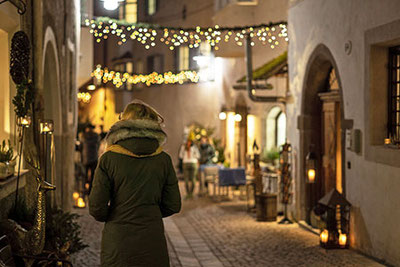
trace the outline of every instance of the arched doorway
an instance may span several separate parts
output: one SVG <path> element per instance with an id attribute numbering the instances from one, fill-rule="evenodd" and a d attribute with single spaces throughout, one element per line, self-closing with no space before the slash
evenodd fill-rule
<path id="1" fill-rule="evenodd" d="M 307 67 L 303 86 L 301 114 L 299 119 L 300 141 L 300 187 L 301 217 L 308 223 L 314 226 L 318 225 L 318 218 L 314 216 L 313 209 L 320 198 L 321 198 L 332 189 L 336 188 L 339 192 L 343 192 L 345 186 L 343 165 L 345 149 L 344 148 L 344 130 L 343 123 L 344 119 L 342 91 L 338 70 L 332 55 L 327 47 L 323 45 L 319 45 L 310 57 Z M 305 166 L 305 157 L 312 150 L 317 155 L 318 161 L 316 182 L 312 184 L 306 183 Z"/>
<path id="2" fill-rule="evenodd" d="M 62 108 L 60 91 L 59 70 L 59 62 L 57 54 L 56 39 L 53 31 L 48 27 L 45 34 L 43 54 L 43 95 L 44 119 L 51 119 L 54 123 L 54 134 L 53 132 L 55 148 L 55 165 L 53 170 L 49 165 L 47 172 L 51 178 L 50 182 L 56 185 L 57 190 L 51 194 L 52 205 L 61 205 L 63 197 L 62 168 L 62 135 Z M 50 153 L 48 153 L 48 160 L 50 160 Z M 48 148 L 50 152 L 50 145 Z"/>

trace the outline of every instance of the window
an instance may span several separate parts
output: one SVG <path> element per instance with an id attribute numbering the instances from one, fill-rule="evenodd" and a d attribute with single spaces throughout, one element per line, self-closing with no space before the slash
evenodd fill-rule
<path id="1" fill-rule="evenodd" d="M 9 52 L 8 33 L 0 29 L 0 57 L 2 64 L 0 64 L 0 96 L 1 94 L 0 101 L 0 142 L 5 139 L 10 139 L 10 132 L 11 129 L 10 124 L 10 109 L 11 109 L 10 105 L 11 101 L 10 91 L 10 87 L 9 80 L 10 82 L 9 69 Z"/>
<path id="2" fill-rule="evenodd" d="M 189 70 L 189 47 L 185 46 L 180 46 L 178 52 L 178 67 L 177 69 L 178 71 Z"/>
<path id="3" fill-rule="evenodd" d="M 202 81 L 213 81 L 215 78 L 215 68 L 214 56 L 211 47 L 208 43 L 201 43 L 199 48 L 198 49 L 194 49 L 190 56 L 190 69 L 193 70 L 197 70 L 199 74 L 201 82 Z"/>
<path id="4" fill-rule="evenodd" d="M 121 5 L 119 11 L 119 17 L 120 19 L 130 23 L 136 23 L 137 21 L 137 0 L 127 0 L 122 4 Z"/>
<path id="5" fill-rule="evenodd" d="M 163 73 L 163 59 L 162 55 L 152 55 L 147 58 L 147 69 L 148 73 L 156 72 L 159 73 Z"/>
<path id="6" fill-rule="evenodd" d="M 132 74 L 133 72 L 133 63 L 131 62 L 125 62 L 121 63 L 118 63 L 114 65 L 113 70 L 116 71 L 123 73 L 127 72 L 128 73 Z M 125 83 L 124 85 L 119 88 L 120 89 L 124 89 L 131 90 L 132 88 L 132 84 L 128 83 Z"/>
<path id="7" fill-rule="evenodd" d="M 400 46 L 399 46 L 389 48 L 389 77 L 388 106 L 388 135 L 392 138 L 395 143 L 400 143 Z"/>
<path id="8" fill-rule="evenodd" d="M 157 11 L 157 0 L 147 0 L 147 13 L 148 15 L 152 15 L 156 13 Z"/>

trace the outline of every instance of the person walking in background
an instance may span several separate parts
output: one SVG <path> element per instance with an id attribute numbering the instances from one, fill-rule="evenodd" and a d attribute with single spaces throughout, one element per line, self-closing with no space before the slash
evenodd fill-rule
<path id="1" fill-rule="evenodd" d="M 170 155 L 162 151 L 162 146 L 166 140 L 166 135 L 160 125 L 164 120 L 154 109 L 142 102 L 136 101 L 127 105 L 118 122 L 113 125 L 106 136 L 107 147 L 106 151 L 101 157 L 95 173 L 92 191 L 89 196 L 89 212 L 96 220 L 105 222 L 102 238 L 101 255 L 101 266 L 113 267 L 134 266 L 164 267 L 169 266 L 169 259 L 162 218 L 179 212 L 181 208 L 181 201 L 178 183 Z"/>
<path id="2" fill-rule="evenodd" d="M 200 152 L 200 164 L 213 164 L 213 159 L 215 156 L 215 151 L 213 147 L 209 142 L 209 140 L 207 136 L 202 136 L 201 138 L 201 142 L 199 150 Z"/>
<path id="3" fill-rule="evenodd" d="M 92 185 L 93 178 L 94 174 L 98 161 L 98 151 L 100 142 L 100 138 L 98 134 L 92 129 L 96 128 L 91 124 L 89 124 L 85 127 L 85 131 L 82 135 L 82 162 L 85 168 L 85 172 L 84 191 L 90 192 Z"/>
<path id="4" fill-rule="evenodd" d="M 200 153 L 197 147 L 193 142 L 194 138 L 190 134 L 186 144 L 182 145 L 179 154 L 179 158 L 182 159 L 183 167 L 183 174 L 185 182 L 186 194 L 186 198 L 193 198 L 193 193 L 195 186 L 195 179 L 197 175 L 199 161 L 200 157 Z"/>
<path id="5" fill-rule="evenodd" d="M 215 156 L 215 150 L 213 146 L 209 143 L 209 140 L 207 136 L 202 136 L 201 138 L 201 142 L 199 150 L 200 150 L 200 164 L 202 165 L 206 165 L 213 164 L 213 159 Z M 208 188 L 208 182 L 201 178 L 201 174 L 199 174 L 200 188 L 200 193 L 203 194 L 204 190 Z"/>

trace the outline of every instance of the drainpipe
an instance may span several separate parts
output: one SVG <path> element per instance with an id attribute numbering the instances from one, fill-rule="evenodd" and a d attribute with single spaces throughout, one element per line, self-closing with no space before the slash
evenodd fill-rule
<path id="1" fill-rule="evenodd" d="M 246 86 L 248 93 L 249 98 L 253 101 L 256 102 L 279 102 L 286 103 L 285 98 L 276 96 L 257 96 L 253 94 L 252 89 L 253 89 L 252 84 L 252 77 L 253 73 L 252 68 L 252 56 L 251 39 L 250 34 L 246 34 L 246 44 L 245 48 L 246 54 Z"/>

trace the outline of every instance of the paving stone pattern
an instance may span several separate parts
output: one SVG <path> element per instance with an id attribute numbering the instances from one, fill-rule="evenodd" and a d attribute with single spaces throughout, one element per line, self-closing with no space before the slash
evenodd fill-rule
<path id="1" fill-rule="evenodd" d="M 257 222 L 252 214 L 246 212 L 245 202 L 235 201 L 215 203 L 204 198 L 185 201 L 183 211 L 179 214 L 164 220 L 170 258 L 171 267 L 231 267 L 244 266 L 248 267 L 271 266 L 383 266 L 351 250 L 325 250 L 319 247 L 317 236 L 301 228 L 297 224 L 289 225 L 280 225 L 275 222 Z M 103 224 L 97 222 L 87 214 L 87 210 L 78 210 L 83 216 L 79 219 L 82 229 L 83 239 L 90 247 L 72 256 L 74 266 L 99 266 L 101 233 Z"/>

